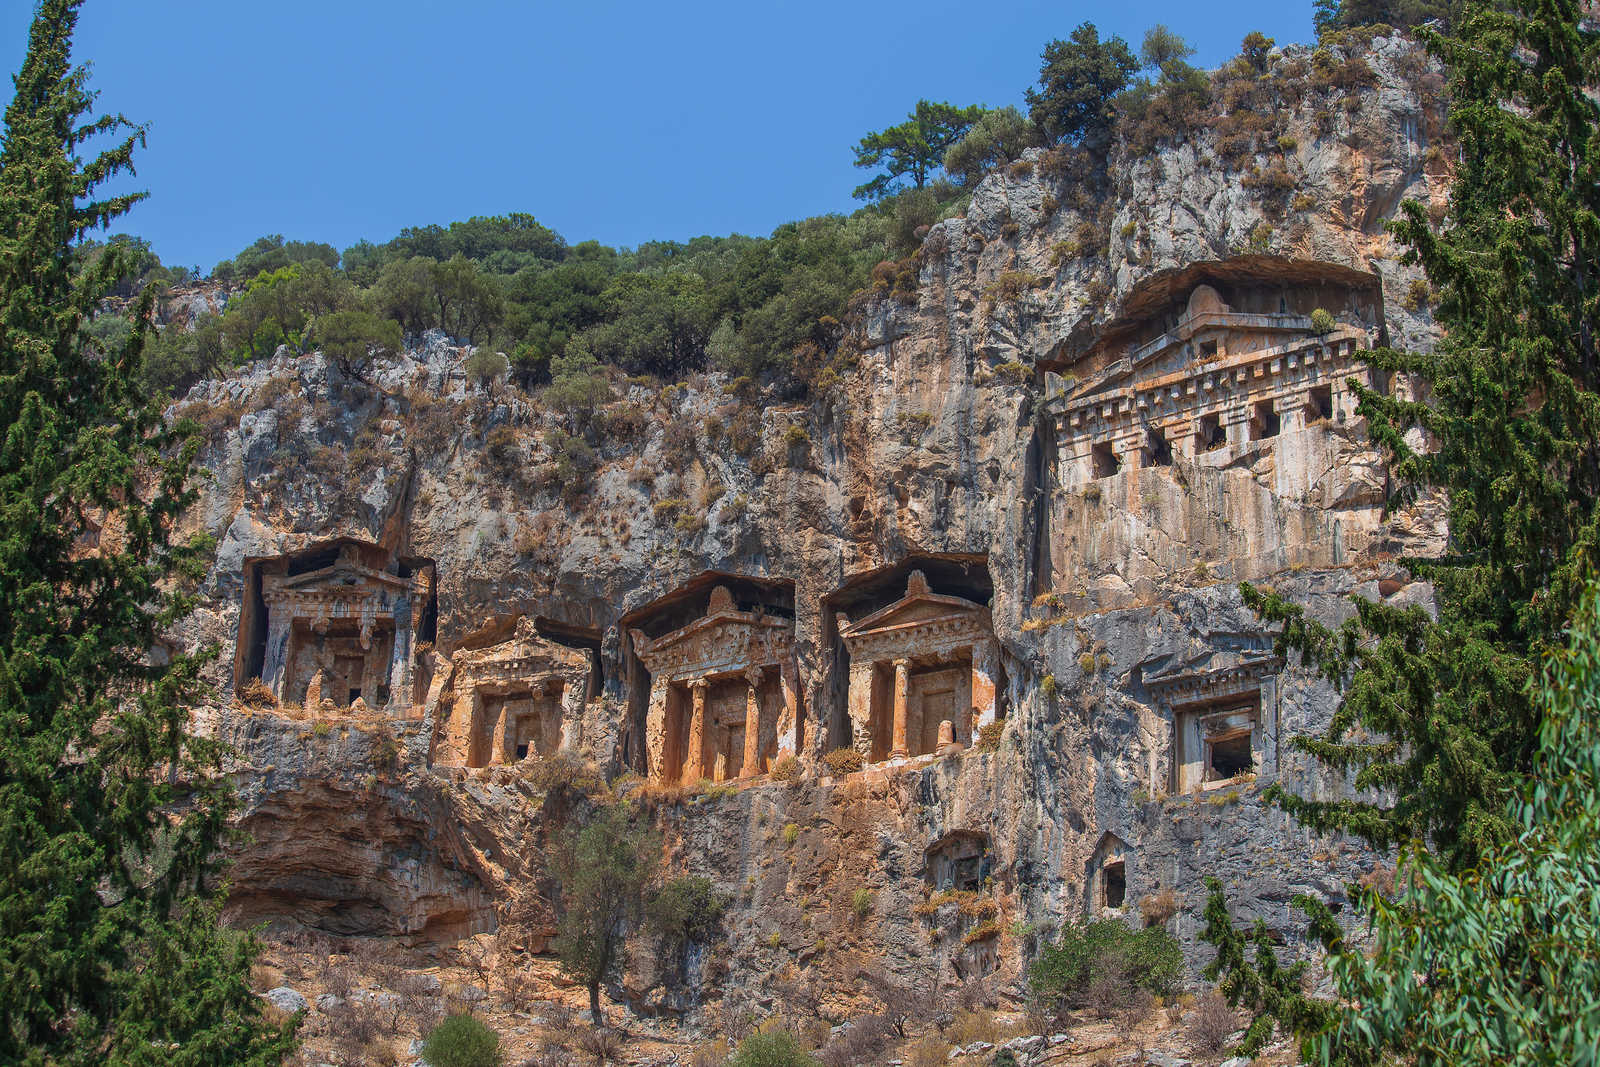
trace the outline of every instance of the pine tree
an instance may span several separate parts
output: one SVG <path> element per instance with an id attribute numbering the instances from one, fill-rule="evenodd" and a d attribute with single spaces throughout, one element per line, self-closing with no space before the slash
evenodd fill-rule
<path id="1" fill-rule="evenodd" d="M 1381 848 L 1422 839 L 1459 870 L 1514 832 L 1503 805 L 1508 792 L 1531 770 L 1540 718 L 1527 693 L 1537 663 L 1556 647 L 1594 567 L 1600 532 L 1600 213 L 1600 110 L 1584 88 L 1596 83 L 1596 37 L 1576 0 L 1520 0 L 1471 5 L 1450 35 L 1420 34 L 1448 69 L 1452 124 L 1461 139 L 1461 159 L 1445 224 L 1436 230 L 1421 205 L 1408 202 L 1392 228 L 1441 295 L 1437 316 L 1447 335 L 1433 353 L 1374 352 L 1371 361 L 1382 373 L 1408 376 L 1423 386 L 1413 400 L 1357 387 L 1372 437 L 1389 453 L 1399 505 L 1430 489 L 1449 493 L 1449 544 L 1442 558 L 1406 561 L 1413 573 L 1435 583 L 1439 617 L 1358 600 L 1358 616 L 1335 632 L 1316 625 L 1280 598 L 1245 587 L 1246 599 L 1267 618 L 1283 624 L 1279 646 L 1301 652 L 1344 692 L 1326 735 L 1294 742 L 1329 766 L 1354 771 L 1356 785 L 1395 800 L 1309 801 L 1275 788 L 1273 798 L 1315 829 L 1353 831 Z M 1414 449 L 1406 432 L 1424 430 L 1428 446 Z"/>
<path id="2" fill-rule="evenodd" d="M 139 300 L 128 342 L 104 355 L 85 343 L 84 326 L 126 267 L 122 253 L 107 253 L 74 278 L 73 251 L 85 236 L 126 212 L 140 195 L 95 198 L 105 180 L 130 170 L 144 131 L 118 115 L 91 119 L 86 69 L 70 65 L 70 46 L 81 0 L 46 0 L 38 5 L 0 146 L 0 693 L 0 1062 L 28 1064 L 263 1064 L 279 1062 L 292 1044 L 291 1027 L 268 1028 L 247 982 L 255 944 L 219 928 L 212 880 L 230 799 L 216 773 L 220 749 L 188 734 L 185 707 L 200 691 L 201 657 L 158 653 L 164 631 L 189 611 L 204 545 L 172 543 L 175 522 L 194 497 L 185 484 L 195 452 L 186 426 L 169 427 L 135 385 L 153 297 Z M 79 150 L 107 138 L 114 145 L 84 162 Z"/>

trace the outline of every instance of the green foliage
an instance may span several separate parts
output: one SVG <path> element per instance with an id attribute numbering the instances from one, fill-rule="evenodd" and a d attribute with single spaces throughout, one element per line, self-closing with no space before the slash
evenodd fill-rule
<path id="1" fill-rule="evenodd" d="M 854 165 L 863 168 L 883 168 L 883 172 L 853 191 L 858 199 L 879 199 L 896 189 L 902 179 L 909 178 L 916 189 L 922 189 L 942 164 L 946 153 L 985 113 L 979 106 L 961 108 L 950 104 L 919 100 L 905 123 L 867 134 L 854 149 Z"/>
<path id="2" fill-rule="evenodd" d="M 1162 927 L 1154 926 L 1135 931 L 1119 919 L 1106 919 L 1066 926 L 1055 944 L 1043 944 L 1040 954 L 1028 971 L 1029 986 L 1035 996 L 1073 1009 L 1085 1005 L 1092 980 L 1104 971 L 1121 975 L 1135 988 L 1146 989 L 1158 996 L 1176 995 L 1181 985 L 1183 969 L 1181 949 L 1176 939 Z"/>
<path id="3" fill-rule="evenodd" d="M 421 1055 L 428 1067 L 499 1067 L 503 1062 L 498 1035 L 484 1022 L 467 1013 L 451 1014 L 436 1025 L 424 1039 Z"/>
<path id="4" fill-rule="evenodd" d="M 363 367 L 378 352 L 398 353 L 402 344 L 399 324 L 362 309 L 351 309 L 324 314 L 315 321 L 313 331 L 314 340 L 326 356 L 350 372 Z"/>
<path id="5" fill-rule="evenodd" d="M 856 889 L 852 895 L 851 908 L 854 918 L 858 921 L 865 919 L 871 912 L 875 902 L 875 896 L 869 888 L 863 886 Z"/>
<path id="6" fill-rule="evenodd" d="M 73 243 L 122 215 L 142 194 L 100 198 L 101 183 L 127 173 L 144 131 L 118 115 L 93 119 L 86 69 L 69 65 L 79 5 L 75 0 L 45 0 L 36 5 L 26 58 L 15 79 L 0 154 L 0 532 L 0 908 L 0 1062 L 31 1065 L 277 1064 L 292 1050 L 294 1022 L 271 1029 L 248 982 L 257 944 L 218 928 L 219 901 L 201 889 L 218 871 L 218 845 L 232 803 L 216 742 L 187 734 L 187 708 L 201 696 L 203 658 L 180 653 L 158 664 L 147 653 L 192 609 L 208 546 L 203 541 L 173 545 L 172 534 L 196 496 L 186 483 L 197 443 L 184 441 L 191 427 L 165 425 L 158 402 L 138 385 L 153 298 L 147 291 L 132 311 L 127 333 L 95 342 L 83 329 L 103 299 L 137 268 L 123 246 L 84 258 Z M 91 513 L 122 533 L 85 554 Z M 107 147 L 84 161 L 79 154 L 87 140 Z"/>
<path id="7" fill-rule="evenodd" d="M 470 379 L 480 384 L 487 384 L 506 375 L 509 369 L 508 358 L 502 353 L 493 351 L 486 347 L 479 347 L 464 361 L 463 370 Z"/>
<path id="8" fill-rule="evenodd" d="M 222 261 L 212 271 L 212 277 L 225 281 L 249 279 L 263 273 L 274 273 L 299 264 L 318 263 L 332 270 L 338 268 L 341 259 L 338 251 L 330 245 L 317 242 L 285 241 L 283 235 L 269 235 L 259 238 L 232 259 Z"/>
<path id="9" fill-rule="evenodd" d="M 153 396 L 178 395 L 202 378 L 221 374 L 232 362 L 226 350 L 219 321 L 216 316 L 206 315 L 199 319 L 190 331 L 176 325 L 170 325 L 148 334 L 137 374 L 140 386 Z"/>
<path id="10" fill-rule="evenodd" d="M 1240 55 L 1250 69 L 1259 74 L 1266 72 L 1270 55 L 1275 43 L 1274 39 L 1267 37 L 1258 31 L 1252 31 L 1244 37 L 1241 44 Z"/>
<path id="11" fill-rule="evenodd" d="M 1543 717 L 1534 771 L 1506 807 L 1515 836 L 1486 855 L 1475 869 L 1459 873 L 1419 849 L 1401 864 L 1401 890 L 1393 901 L 1369 893 L 1362 904 L 1375 933 L 1372 953 L 1344 952 L 1334 958 L 1331 969 L 1342 995 L 1363 1006 L 1359 1014 L 1341 1014 L 1334 1029 L 1317 1037 L 1311 1050 L 1325 1062 L 1376 1064 L 1385 1050 L 1397 1051 L 1422 1067 L 1473 1065 L 1593 1063 L 1600 1010 L 1592 992 L 1600 986 L 1600 603 L 1591 592 L 1577 616 L 1566 652 L 1553 656 L 1535 695 Z"/>
<path id="12" fill-rule="evenodd" d="M 1114 98 L 1126 88 L 1140 64 L 1125 41 L 1114 34 L 1102 42 L 1094 23 L 1086 22 L 1078 26 L 1067 41 L 1053 40 L 1043 51 L 1038 91 L 1030 87 L 1025 94 L 1033 123 L 1051 140 L 1075 144 L 1085 142 L 1098 143 L 1109 130 L 1112 122 Z"/>
<path id="13" fill-rule="evenodd" d="M 1302 989 L 1310 961 L 1301 960 L 1288 967 L 1281 966 L 1266 924 L 1258 919 L 1248 938 L 1235 928 L 1228 913 L 1223 889 L 1217 878 L 1206 878 L 1210 893 L 1204 913 L 1206 924 L 1199 939 L 1214 946 L 1217 952 L 1203 972 L 1207 980 L 1220 981 L 1218 987 L 1232 1007 L 1245 1007 L 1253 1016 L 1236 1051 L 1247 1058 L 1256 1056 L 1272 1036 L 1276 1024 L 1291 1033 L 1321 1032 L 1329 1025 L 1337 1010 L 1332 1003 L 1307 996 Z M 1319 900 L 1301 893 L 1292 902 L 1311 917 L 1311 933 L 1329 948 L 1338 946 L 1343 932 Z"/>
<path id="14" fill-rule="evenodd" d="M 1318 307 L 1313 310 L 1310 317 L 1312 330 L 1319 335 L 1331 332 L 1337 325 L 1333 315 L 1325 309 Z"/>
<path id="15" fill-rule="evenodd" d="M 727 1067 L 819 1067 L 819 1061 L 806 1052 L 794 1035 L 784 1030 L 769 1030 L 754 1032 L 743 1040 L 734 1054 L 727 1062 Z"/>
<path id="16" fill-rule="evenodd" d="M 662 940 L 664 948 L 669 952 L 679 951 L 690 943 L 707 941 L 715 934 L 726 905 L 709 878 L 702 876 L 684 876 L 667 882 L 651 896 L 645 907 L 645 918 L 653 933 Z"/>
<path id="17" fill-rule="evenodd" d="M 661 845 L 655 832 L 622 802 L 599 805 L 585 823 L 569 828 L 557 843 L 553 872 L 559 878 L 561 908 L 557 923 L 558 933 L 553 945 L 565 973 L 588 988 L 591 1014 L 596 1026 L 604 1025 L 599 1002 L 599 987 L 617 965 L 629 923 L 637 919 L 642 906 L 643 889 L 654 876 Z"/>
<path id="18" fill-rule="evenodd" d="M 948 149 L 943 160 L 944 170 L 964 186 L 974 186 L 989 171 L 1019 158 L 1023 150 L 1039 143 L 1039 134 L 1033 123 L 1013 105 L 986 111 L 963 137 Z"/>
<path id="19" fill-rule="evenodd" d="M 1359 409 L 1389 459 L 1400 505 L 1433 488 L 1449 495 L 1449 549 L 1440 559 L 1407 561 L 1412 572 L 1435 583 L 1438 621 L 1421 611 L 1356 599 L 1356 617 L 1335 631 L 1322 627 L 1279 598 L 1245 587 L 1247 603 L 1281 626 L 1277 647 L 1299 652 L 1344 693 L 1326 734 L 1292 742 L 1334 770 L 1351 772 L 1364 799 L 1319 802 L 1272 788 L 1265 794 L 1317 830 L 1354 832 L 1380 847 L 1427 839 L 1453 869 L 1466 869 L 1515 833 L 1504 807 L 1506 791 L 1531 769 L 1538 724 L 1527 687 L 1536 663 L 1558 646 L 1600 549 L 1600 311 L 1591 295 L 1600 246 L 1593 220 L 1600 211 L 1599 109 L 1583 87 L 1592 81 L 1594 38 L 1577 3 L 1471 7 L 1458 22 L 1459 37 L 1422 34 L 1449 73 L 1452 124 L 1461 137 L 1463 163 L 1451 192 L 1450 228 L 1435 232 L 1423 205 L 1407 202 L 1394 230 L 1440 296 L 1436 316 L 1447 336 L 1431 353 L 1372 352 L 1369 362 L 1379 374 L 1402 373 L 1420 378 L 1423 403 L 1358 387 Z M 1426 430 L 1431 450 L 1415 452 L 1405 436 L 1417 426 Z"/>
<path id="20" fill-rule="evenodd" d="M 138 295 L 149 285 L 162 289 L 192 280 L 195 273 L 188 268 L 164 266 L 148 240 L 127 234 L 115 234 L 103 241 L 86 238 L 76 244 L 73 251 L 74 268 L 79 272 L 89 268 L 109 252 L 119 254 L 119 274 L 110 287 L 108 295 L 129 300 Z"/>
<path id="21" fill-rule="evenodd" d="M 553 407 L 565 411 L 576 425 L 585 425 L 591 419 L 596 408 L 610 398 L 610 386 L 606 375 L 589 349 L 587 342 L 575 341 L 566 346 L 565 351 L 553 360 L 551 383 L 545 393 L 546 400 Z"/>
<path id="22" fill-rule="evenodd" d="M 1195 49 L 1182 37 L 1163 24 L 1157 23 L 1145 32 L 1140 51 L 1140 57 L 1146 67 L 1164 71 L 1169 65 L 1183 62 L 1195 54 Z"/>
<path id="23" fill-rule="evenodd" d="M 1313 23 L 1319 37 L 1340 30 L 1363 26 L 1378 25 L 1400 28 L 1412 28 L 1434 19 L 1450 22 L 1458 16 L 1465 5 L 1459 0 L 1313 0 Z"/>

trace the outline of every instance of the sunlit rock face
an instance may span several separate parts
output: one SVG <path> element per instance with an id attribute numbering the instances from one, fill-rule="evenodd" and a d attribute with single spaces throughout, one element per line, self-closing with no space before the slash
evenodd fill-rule
<path id="1" fill-rule="evenodd" d="M 512 388 L 468 381 L 465 349 L 437 334 L 357 380 L 320 356 L 272 358 L 195 389 L 185 402 L 220 425 L 204 458 L 209 480 L 189 522 L 217 539 L 217 560 L 179 640 L 233 650 L 214 662 L 219 701 L 199 718 L 237 748 L 247 842 L 231 875 L 237 917 L 352 935 L 441 942 L 495 927 L 510 899 L 553 891 L 546 846 L 573 805 L 556 780 L 585 761 L 641 799 L 662 826 L 669 869 L 708 876 L 729 899 L 724 941 L 668 964 L 639 956 L 618 991 L 640 1007 L 687 1013 L 731 990 L 759 990 L 799 965 L 824 995 L 851 1004 L 863 961 L 916 981 L 954 982 L 1017 969 L 1064 921 L 1102 915 L 1167 924 L 1198 962 L 1204 878 L 1221 877 L 1237 910 L 1296 943 L 1289 899 L 1306 891 L 1342 906 L 1344 886 L 1382 861 L 1350 840 L 1310 833 L 1258 799 L 1270 782 L 1316 797 L 1344 796 L 1349 785 L 1292 748 L 1291 738 L 1325 726 L 1338 697 L 1324 679 L 1283 657 L 1239 595 L 1240 580 L 1270 585 L 1328 624 L 1351 615 L 1350 596 L 1430 604 L 1396 559 L 1438 550 L 1444 513 L 1430 498 L 1386 517 L 1389 473 L 1365 434 L 1353 386 L 1406 391 L 1411 382 L 1379 380 L 1361 359 L 1374 346 L 1429 344 L 1434 329 L 1382 224 L 1404 197 L 1442 204 L 1445 177 L 1430 170 L 1410 45 L 1381 40 L 1370 59 L 1379 81 L 1322 129 L 1309 108 L 1284 154 L 1297 184 L 1294 212 L 1220 165 L 1208 137 L 1110 165 L 1109 200 L 1076 206 L 1073 179 L 1039 153 L 979 185 L 965 215 L 932 226 L 916 259 L 916 291 L 863 296 L 847 321 L 855 369 L 802 405 L 730 394 L 715 376 L 660 390 L 624 382 L 591 431 L 600 466 L 577 488 L 556 476 L 562 416 Z M 736 448 L 726 429 L 738 419 L 759 432 Z M 1086 224 L 1104 243 L 1081 249 Z"/>

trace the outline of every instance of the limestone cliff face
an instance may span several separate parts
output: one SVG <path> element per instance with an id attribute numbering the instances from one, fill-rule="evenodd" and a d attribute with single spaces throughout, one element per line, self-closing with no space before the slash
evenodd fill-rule
<path id="1" fill-rule="evenodd" d="M 542 852 L 561 788 L 527 769 L 567 751 L 613 775 L 678 776 L 649 734 L 695 715 L 687 690 L 657 693 L 636 647 L 712 613 L 719 583 L 737 610 L 792 623 L 792 663 L 749 681 L 755 740 L 705 758 L 767 769 L 798 754 L 800 781 L 741 780 L 744 788 L 654 796 L 674 868 L 710 876 L 732 901 L 724 948 L 692 951 L 674 969 L 636 960 L 626 990 L 637 1002 L 684 1012 L 724 990 L 753 990 L 793 965 L 845 997 L 857 963 L 946 980 L 1014 969 L 1049 931 L 1082 914 L 1150 912 L 1192 946 L 1207 874 L 1223 877 L 1238 908 L 1293 937 L 1287 899 L 1306 890 L 1333 901 L 1378 858 L 1295 825 L 1257 800 L 1269 780 L 1324 797 L 1346 788 L 1289 749 L 1292 735 L 1321 728 L 1337 699 L 1328 684 L 1272 656 L 1270 636 L 1239 600 L 1238 579 L 1268 582 L 1327 622 L 1347 614 L 1349 594 L 1428 600 L 1392 560 L 1437 545 L 1443 519 L 1430 503 L 1385 520 L 1386 475 L 1344 388 L 1360 347 L 1429 344 L 1434 328 L 1383 225 L 1404 197 L 1442 204 L 1445 177 L 1430 159 L 1413 46 L 1379 38 L 1368 60 L 1378 82 L 1326 117 L 1327 101 L 1308 97 L 1270 163 L 1290 174 L 1295 198 L 1243 181 L 1206 138 L 1112 164 L 1098 199 L 1042 152 L 982 182 L 965 215 L 934 225 L 915 261 L 916 288 L 865 296 L 848 323 L 855 368 L 802 407 L 740 392 L 715 376 L 657 390 L 629 383 L 588 429 L 595 469 L 574 467 L 562 419 L 518 391 L 468 381 L 464 349 L 439 336 L 359 377 L 319 356 L 274 358 L 197 387 L 184 402 L 212 428 L 207 489 L 191 520 L 218 539 L 216 562 L 182 640 L 240 649 L 216 667 L 223 703 L 204 717 L 239 749 L 249 843 L 232 873 L 238 914 L 355 934 L 440 939 L 494 928 L 507 901 L 548 887 Z M 940 594 L 986 607 L 998 651 L 995 697 L 967 734 L 982 741 L 836 775 L 821 757 L 864 742 L 837 611 L 856 621 L 902 597 L 915 570 Z M 557 689 L 478 668 L 513 633 L 569 650 Z M 340 537 L 375 547 L 371 571 L 409 597 L 404 613 L 354 605 L 333 559 Z M 729 690 L 727 719 L 714 682 L 704 715 L 729 738 L 742 728 L 743 689 Z M 359 674 L 373 640 L 406 650 L 403 673 Z M 542 734 L 507 725 L 545 706 Z M 262 582 L 268 561 L 286 559 L 282 583 Z M 276 604 L 303 612 L 274 630 Z"/>

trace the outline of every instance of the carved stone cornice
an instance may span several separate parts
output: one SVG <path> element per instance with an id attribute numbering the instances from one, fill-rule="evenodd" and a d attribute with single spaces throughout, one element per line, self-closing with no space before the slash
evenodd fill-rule
<path id="1" fill-rule="evenodd" d="M 1264 680 L 1275 676 L 1284 664 L 1283 658 L 1274 655 L 1255 658 L 1212 670 L 1174 674 L 1147 680 L 1144 686 L 1157 703 L 1173 708 L 1212 703 L 1258 692 Z"/>

